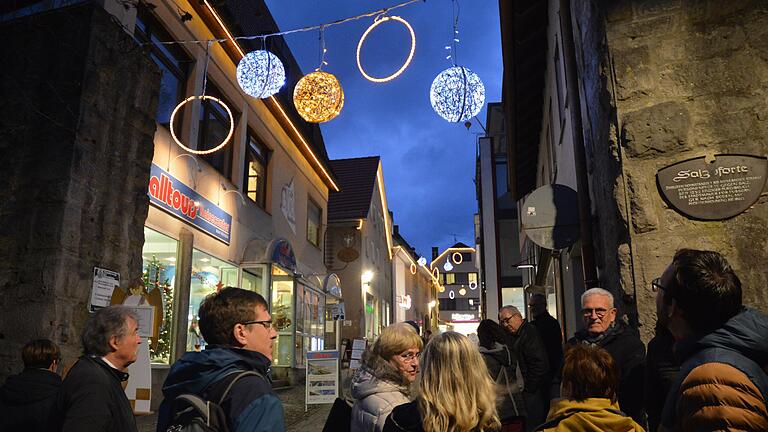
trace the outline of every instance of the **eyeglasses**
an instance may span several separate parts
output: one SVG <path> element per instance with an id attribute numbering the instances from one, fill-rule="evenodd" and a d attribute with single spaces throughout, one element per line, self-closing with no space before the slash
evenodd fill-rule
<path id="1" fill-rule="evenodd" d="M 419 359 L 421 354 L 420 352 L 417 353 L 409 352 L 408 353 L 399 355 L 400 359 L 405 363 L 412 363 Z"/>
<path id="2" fill-rule="evenodd" d="M 504 318 L 503 318 L 500 320 L 502 324 L 504 324 L 508 323 L 511 319 L 515 317 L 517 315 L 511 315 L 511 316 Z"/>
<path id="3" fill-rule="evenodd" d="M 660 290 L 666 291 L 666 288 L 662 285 L 661 284 L 661 278 L 657 278 L 653 279 L 651 284 L 652 290 L 653 292 L 657 292 Z"/>
<path id="4" fill-rule="evenodd" d="M 607 314 L 608 310 L 604 308 L 586 308 L 582 309 L 582 314 L 586 317 L 591 317 L 593 313 L 597 315 L 598 318 L 602 318 Z"/>
<path id="5" fill-rule="evenodd" d="M 243 322 L 241 323 L 242 325 L 259 324 L 263 325 L 265 329 L 269 330 L 274 327 L 273 326 L 273 322 L 270 318 L 270 320 L 255 320 Z"/>

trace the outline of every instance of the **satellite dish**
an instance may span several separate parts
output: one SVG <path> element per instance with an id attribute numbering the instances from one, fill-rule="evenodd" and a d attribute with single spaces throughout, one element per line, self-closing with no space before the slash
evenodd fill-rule
<path id="1" fill-rule="evenodd" d="M 536 244 L 547 249 L 555 250 L 567 248 L 578 240 L 580 231 L 578 212 L 578 199 L 577 192 L 568 186 L 556 184 L 539 187 L 527 197 L 524 203 L 521 216 L 522 228 L 526 235 Z"/>

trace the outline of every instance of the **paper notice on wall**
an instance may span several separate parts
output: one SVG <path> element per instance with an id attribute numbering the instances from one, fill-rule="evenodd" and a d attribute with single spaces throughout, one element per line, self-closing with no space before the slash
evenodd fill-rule
<path id="1" fill-rule="evenodd" d="M 99 309 L 110 305 L 113 292 L 120 285 L 120 274 L 117 272 L 97 267 L 93 267 L 93 277 L 92 288 L 89 307 L 89 312 L 94 312 Z"/>
<path id="2" fill-rule="evenodd" d="M 366 343 L 365 339 L 354 339 L 353 342 L 352 349 L 355 350 L 364 350 L 366 347 Z"/>
<path id="3" fill-rule="evenodd" d="M 147 338 L 152 337 L 154 325 L 154 307 L 147 305 L 140 305 L 136 306 L 126 306 L 135 312 L 139 319 L 138 324 L 138 334 L 143 338 Z"/>

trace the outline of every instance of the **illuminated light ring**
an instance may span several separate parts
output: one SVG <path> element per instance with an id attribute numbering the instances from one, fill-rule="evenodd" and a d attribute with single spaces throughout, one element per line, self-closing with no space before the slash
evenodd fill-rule
<path id="1" fill-rule="evenodd" d="M 357 54 L 356 54 L 358 69 L 364 77 L 370 81 L 380 83 L 387 82 L 401 75 L 411 62 L 415 52 L 415 48 L 416 44 L 414 31 L 410 24 L 405 20 L 398 16 L 386 16 L 379 19 L 375 20 L 373 24 L 365 31 L 361 37 L 357 47 Z M 408 30 L 411 37 L 411 48 L 408 57 L 403 65 L 395 72 L 393 74 L 383 78 L 379 78 L 373 77 L 367 74 L 362 66 L 360 59 L 360 54 L 362 46 L 369 33 L 379 25 L 389 20 L 393 20 L 402 23 Z"/>
<path id="2" fill-rule="evenodd" d="M 440 272 L 438 268 L 436 267 L 435 267 L 432 272 L 434 279 L 438 280 L 439 278 Z"/>
<path id="3" fill-rule="evenodd" d="M 441 285 L 438 287 L 438 291 L 441 293 L 445 291 L 445 287 Z"/>
<path id="4" fill-rule="evenodd" d="M 471 281 L 470 283 L 469 281 L 469 286 L 470 290 L 476 290 L 478 286 L 477 282 L 475 281 Z"/>
<path id="5" fill-rule="evenodd" d="M 463 257 L 461 253 L 459 252 L 454 252 L 451 257 L 452 261 L 457 265 L 459 265 L 463 263 Z M 458 255 L 458 260 L 457 258 Z"/>
<path id="6" fill-rule="evenodd" d="M 449 293 L 449 298 L 451 299 L 455 299 L 455 294 L 454 290 L 450 290 Z"/>
<path id="7" fill-rule="evenodd" d="M 417 271 L 417 268 L 415 264 L 413 263 L 411 263 L 410 270 L 411 274 L 415 275 Z"/>
<path id="8" fill-rule="evenodd" d="M 223 148 L 229 141 L 233 135 L 234 131 L 234 122 L 232 113 L 229 107 L 219 99 L 212 96 L 204 95 L 199 96 L 191 96 L 179 103 L 173 111 L 170 118 L 170 133 L 175 143 L 187 152 L 199 155 L 204 155 L 213 153 Z M 225 109 L 229 117 L 230 123 L 230 127 L 229 132 L 224 140 L 217 146 L 211 149 L 205 150 L 198 150 L 187 147 L 177 138 L 174 128 L 174 120 L 179 109 L 187 103 L 195 99 L 215 101 Z"/>

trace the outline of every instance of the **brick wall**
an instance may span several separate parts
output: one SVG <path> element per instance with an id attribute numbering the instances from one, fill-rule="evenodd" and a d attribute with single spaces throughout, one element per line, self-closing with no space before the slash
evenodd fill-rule
<path id="1" fill-rule="evenodd" d="M 141 278 L 143 226 L 149 206 L 146 192 L 153 149 L 154 121 L 160 73 L 146 55 L 103 9 L 88 5 L 54 11 L 13 21 L 0 26 L 0 36 L 4 41 L 0 57 L 15 60 L 3 64 L 0 89 L 5 101 L 0 107 L 0 160 L 4 161 L 0 194 L 0 368 L 0 378 L 21 369 L 20 348 L 29 339 L 46 336 L 62 346 L 66 364 L 80 355 L 79 335 L 88 316 L 87 309 L 94 265 L 121 272 L 123 288 Z"/>

